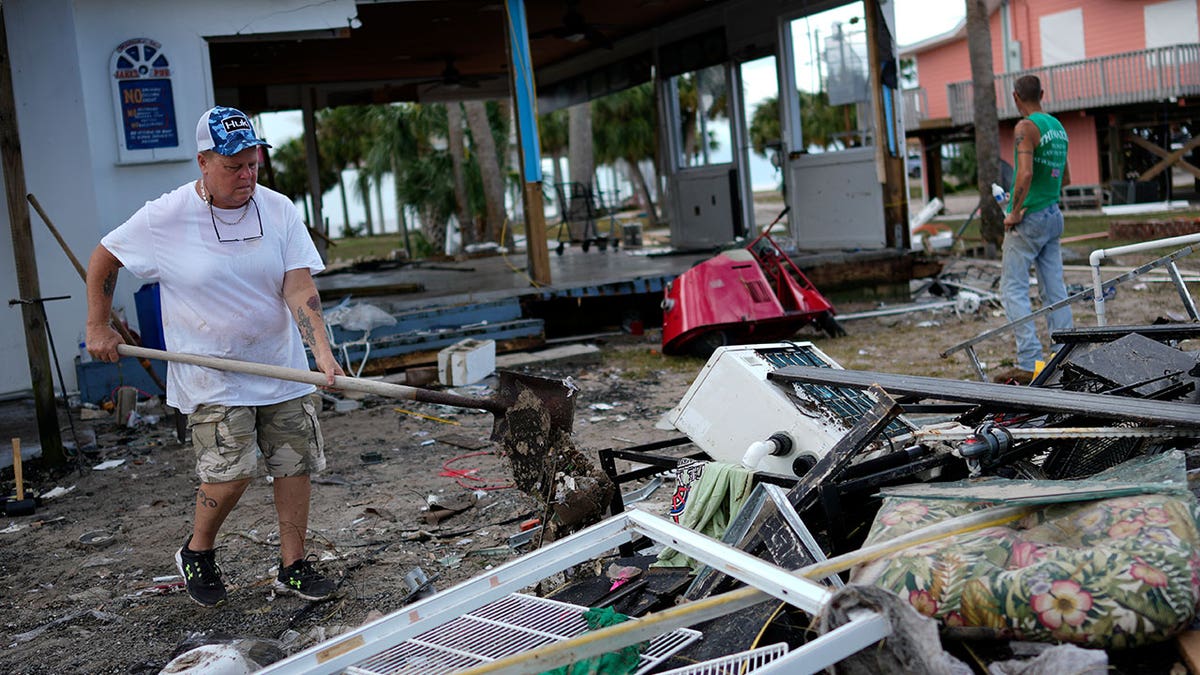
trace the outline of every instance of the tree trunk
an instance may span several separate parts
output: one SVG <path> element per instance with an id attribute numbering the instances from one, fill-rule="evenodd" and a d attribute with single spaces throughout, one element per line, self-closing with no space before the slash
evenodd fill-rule
<path id="1" fill-rule="evenodd" d="M 590 103 L 582 103 L 569 108 L 568 143 L 569 160 L 568 168 L 571 181 L 586 186 L 592 186 L 595 169 L 591 109 Z M 572 213 L 577 208 L 579 213 L 586 213 L 585 209 L 572 205 Z"/>
<path id="2" fill-rule="evenodd" d="M 639 201 L 643 203 L 648 217 L 648 227 L 659 227 L 660 221 L 656 209 L 655 204 L 650 194 L 648 185 L 643 172 L 636 161 L 625 160 L 630 179 L 639 196 Z"/>
<path id="3" fill-rule="evenodd" d="M 966 9 L 968 44 L 972 73 L 977 173 L 977 186 L 980 194 L 981 232 L 990 257 L 995 257 L 995 249 L 1002 244 L 1004 233 L 1003 214 L 991 194 L 991 184 L 999 181 L 999 139 L 997 107 L 992 56 L 992 46 L 985 0 L 966 0 Z"/>
<path id="4" fill-rule="evenodd" d="M 402 239 L 406 255 L 409 259 L 413 259 L 413 254 L 406 220 L 403 200 L 401 199 L 402 189 L 401 181 L 402 182 L 398 158 L 394 154 L 391 158 L 391 162 L 394 190 L 396 197 L 396 212 L 398 232 L 402 235 Z"/>
<path id="5" fill-rule="evenodd" d="M 456 209 L 456 213 L 464 246 L 475 242 L 477 237 L 474 219 L 469 207 L 464 164 L 465 153 L 464 146 L 463 115 L 461 105 L 456 102 L 447 103 L 448 128 L 448 140 L 449 152 L 451 156 Z"/>
<path id="6" fill-rule="evenodd" d="M 386 221 L 384 211 L 382 180 L 382 173 L 374 182 L 376 200 L 379 210 L 378 212 L 379 234 L 384 234 Z"/>
<path id="7" fill-rule="evenodd" d="M 439 218 L 435 208 L 425 204 L 421 209 L 420 215 L 423 234 L 437 256 L 445 255 L 447 233 L 447 224 L 444 219 Z"/>
<path id="8" fill-rule="evenodd" d="M 467 101 L 463 103 L 475 151 L 480 168 L 485 197 L 486 211 L 486 239 L 505 245 L 511 245 L 511 227 L 506 236 L 508 242 L 500 241 L 505 219 L 505 210 L 504 183 L 496 147 L 487 115 L 485 103 L 478 101 Z"/>
<path id="9" fill-rule="evenodd" d="M 344 220 L 344 225 L 343 236 L 349 232 L 353 226 L 350 220 L 348 209 L 348 199 L 342 171 L 338 170 L 338 177 L 339 191 L 341 198 L 341 203 Z M 328 233 L 331 238 L 333 233 Z"/>
<path id="10" fill-rule="evenodd" d="M 365 221 L 365 235 L 370 236 L 374 235 L 373 218 L 373 208 L 370 193 L 370 177 L 364 173 L 362 168 L 359 168 L 358 180 L 357 180 L 361 198 L 364 207 Z"/>

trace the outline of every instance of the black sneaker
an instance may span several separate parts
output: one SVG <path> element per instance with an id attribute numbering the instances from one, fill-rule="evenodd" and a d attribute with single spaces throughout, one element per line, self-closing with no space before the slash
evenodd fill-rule
<path id="1" fill-rule="evenodd" d="M 307 559 L 301 559 L 286 567 L 280 566 L 279 572 L 274 584 L 276 591 L 283 593 L 289 593 L 310 601 L 319 601 L 327 599 L 336 592 L 337 584 L 317 571 L 311 562 Z"/>
<path id="2" fill-rule="evenodd" d="M 211 550 L 198 552 L 187 548 L 191 540 L 190 534 L 184 545 L 176 552 L 175 559 L 179 570 L 185 581 L 188 593 L 192 600 L 205 607 L 215 607 L 226 601 L 226 590 L 221 578 L 221 572 L 215 560 L 215 552 Z"/>

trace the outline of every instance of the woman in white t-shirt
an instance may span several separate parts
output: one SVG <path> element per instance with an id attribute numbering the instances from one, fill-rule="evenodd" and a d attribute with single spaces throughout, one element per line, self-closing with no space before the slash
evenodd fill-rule
<path id="1" fill-rule="evenodd" d="M 123 266 L 139 278 L 159 281 L 164 338 L 167 350 L 307 369 L 306 342 L 331 387 L 342 370 L 332 354 L 323 323 L 320 298 L 311 275 L 325 268 L 295 207 L 285 196 L 257 184 L 260 146 L 270 147 L 257 136 L 247 116 L 234 108 L 216 107 L 202 114 L 196 129 L 200 177 L 146 204 L 123 224 L 103 237 L 92 255 L 88 270 L 87 349 L 97 359 L 115 363 L 121 338 L 108 322 L 118 270 Z M 167 379 L 167 403 L 188 415 L 199 476 L 193 531 L 175 557 L 192 599 L 203 606 L 217 606 L 227 598 L 213 549 L 218 530 L 254 476 L 261 475 L 256 456 L 261 452 L 272 481 L 280 528 L 280 567 L 275 588 L 315 601 L 331 596 L 337 585 L 316 571 L 304 554 L 311 486 L 309 474 L 324 469 L 323 444 L 310 385 L 171 362 Z"/>

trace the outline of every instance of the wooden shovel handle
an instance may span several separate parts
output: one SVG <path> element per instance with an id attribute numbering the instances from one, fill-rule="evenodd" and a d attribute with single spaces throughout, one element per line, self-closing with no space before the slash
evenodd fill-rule
<path id="1" fill-rule="evenodd" d="M 14 471 L 14 478 L 16 486 L 17 501 L 24 501 L 24 496 L 23 471 L 20 447 L 20 438 L 12 438 L 13 465 Z"/>
<path id="2" fill-rule="evenodd" d="M 121 344 L 116 349 L 122 355 L 161 360 L 304 383 L 325 387 L 329 381 L 323 373 L 245 361 L 177 352 L 170 352 L 143 347 Z M 335 376 L 334 388 L 395 398 L 486 410 L 496 412 L 497 404 L 491 399 L 480 399 L 414 387 L 345 376 Z"/>

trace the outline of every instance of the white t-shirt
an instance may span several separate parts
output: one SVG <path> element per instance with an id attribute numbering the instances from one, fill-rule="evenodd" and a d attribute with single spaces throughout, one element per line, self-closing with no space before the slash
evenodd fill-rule
<path id="1" fill-rule="evenodd" d="M 291 270 L 308 267 L 314 274 L 325 268 L 294 205 L 285 196 L 259 185 L 243 219 L 243 209 L 226 210 L 215 207 L 216 219 L 190 182 L 147 203 L 126 222 L 102 238 L 101 242 L 130 272 L 141 278 L 159 281 L 165 349 L 309 370 L 303 342 L 282 293 L 284 273 Z M 167 384 L 167 403 L 188 414 L 204 403 L 237 406 L 270 405 L 314 392 L 313 385 L 169 362 Z M 249 241 L 235 241 L 258 236 L 260 217 L 262 237 Z"/>

